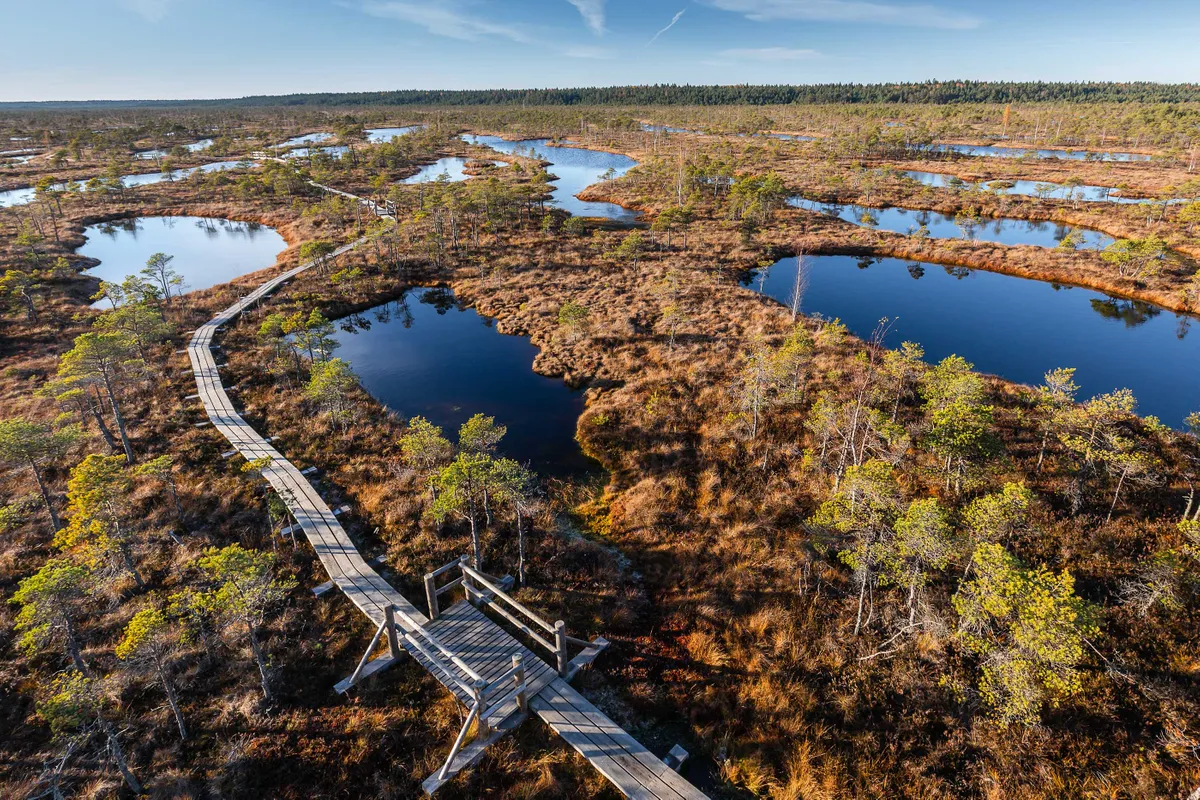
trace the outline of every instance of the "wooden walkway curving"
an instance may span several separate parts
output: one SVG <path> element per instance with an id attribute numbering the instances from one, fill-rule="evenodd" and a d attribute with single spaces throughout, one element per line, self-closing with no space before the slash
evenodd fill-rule
<path id="1" fill-rule="evenodd" d="M 603 639 L 589 642 L 567 638 L 561 622 L 552 626 L 507 596 L 490 577 L 457 563 L 439 569 L 441 574 L 458 565 L 463 576 L 438 590 L 433 588 L 433 574 L 426 576 L 432 620 L 409 602 L 365 561 L 328 505 L 304 475 L 240 416 L 222 383 L 213 351 L 220 328 L 317 262 L 307 262 L 272 279 L 195 330 L 187 349 L 200 400 L 211 423 L 247 461 L 270 457 L 271 461 L 261 472 L 289 508 L 334 584 L 377 626 L 376 634 L 353 675 L 338 686 L 340 692 L 395 663 L 406 650 L 471 711 L 444 767 L 424 782 L 430 794 L 481 757 L 489 745 L 518 726 L 532 710 L 628 797 L 649 800 L 699 800 L 706 797 L 570 687 L 566 680 L 607 646 Z M 557 668 L 550 665 L 475 606 L 493 609 L 534 642 L 557 649 Z M 556 631 L 554 645 L 500 607 L 499 599 L 516 608 L 545 629 Z M 437 596 L 447 590 L 465 590 L 466 598 L 439 612 Z M 386 632 L 389 647 L 386 655 L 369 659 Z M 373 202 L 350 195 L 378 216 L 390 216 Z M 585 649 L 572 661 L 566 659 L 568 641 Z M 474 719 L 475 740 L 462 747 Z M 353 249 L 361 240 L 336 249 L 335 256 Z"/>

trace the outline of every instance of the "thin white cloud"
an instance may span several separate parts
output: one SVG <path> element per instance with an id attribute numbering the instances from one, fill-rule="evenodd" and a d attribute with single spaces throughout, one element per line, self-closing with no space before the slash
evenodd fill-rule
<path id="1" fill-rule="evenodd" d="M 686 8 L 676 13 L 670 22 L 663 28 L 657 32 L 647 44 L 646 47 L 648 47 L 652 44 L 664 33 L 671 29 L 680 19 L 684 15 Z"/>
<path id="2" fill-rule="evenodd" d="M 750 20 L 764 22 L 783 20 L 860 23 L 951 29 L 971 29 L 979 27 L 982 21 L 973 15 L 928 4 L 902 5 L 856 0 L 701 0 L 707 4 L 723 10 L 742 14 Z"/>
<path id="3" fill-rule="evenodd" d="M 165 17 L 172 0 L 119 0 L 120 6 L 139 15 L 151 22 L 159 22 Z"/>
<path id="4" fill-rule="evenodd" d="M 577 45 L 564 48 L 561 52 L 567 57 L 583 59 L 610 59 L 615 56 L 614 52 L 607 48 L 584 45 Z"/>
<path id="5" fill-rule="evenodd" d="M 766 47 L 764 48 L 738 48 L 722 50 L 719 54 L 721 58 L 731 60 L 772 62 L 783 61 L 806 60 L 822 56 L 818 51 L 811 49 L 798 49 L 779 47 Z"/>
<path id="6" fill-rule="evenodd" d="M 579 12 L 589 29 L 597 36 L 602 36 L 606 31 L 605 0 L 568 0 Z"/>
<path id="7" fill-rule="evenodd" d="M 413 24 L 424 28 L 434 35 L 461 40 L 472 41 L 490 37 L 499 37 L 522 43 L 530 43 L 533 39 L 522 26 L 488 20 L 462 11 L 456 3 L 443 0 L 426 0 L 422 2 L 408 2 L 401 0 L 388 0 L 383 2 L 367 2 L 362 5 L 362 10 L 372 16 Z"/>

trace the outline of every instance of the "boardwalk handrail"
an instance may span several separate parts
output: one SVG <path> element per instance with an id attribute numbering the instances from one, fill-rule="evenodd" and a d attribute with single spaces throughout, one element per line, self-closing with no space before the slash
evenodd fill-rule
<path id="1" fill-rule="evenodd" d="M 462 572 L 464 588 L 472 602 L 477 598 L 486 603 L 495 611 L 554 656 L 556 669 L 561 677 L 567 677 L 570 670 L 568 643 L 573 642 L 591 648 L 592 643 L 570 637 L 566 633 L 565 623 L 561 620 L 550 623 L 509 595 L 488 576 L 469 566 L 467 557 L 463 556 L 457 564 Z M 497 598 L 507 604 L 537 625 L 553 635 L 553 642 L 544 638 L 519 619 L 496 603 Z M 431 596 L 431 614 L 436 617 L 436 590 Z M 489 597 L 475 587 L 475 582 L 490 591 L 493 596 Z M 432 584 L 431 579 L 427 578 L 427 593 Z"/>
<path id="2" fill-rule="evenodd" d="M 464 563 L 460 562 L 463 573 L 492 592 L 499 598 L 540 626 L 550 633 L 555 633 L 556 625 L 547 621 L 505 593 L 500 587 L 495 584 L 486 576 Z"/>
<path id="3" fill-rule="evenodd" d="M 474 681 L 479 681 L 483 680 L 482 676 L 475 671 L 441 643 L 418 622 L 402 610 L 397 609 L 398 613 L 407 621 L 413 624 L 414 631 L 419 634 L 442 654 Z M 412 634 L 405 630 L 405 638 L 413 642 Z M 437 662 L 441 660 L 433 657 L 426 653 L 426 655 L 432 658 Z M 447 674 L 453 674 L 450 670 L 446 669 Z M 445 668 L 440 662 L 438 666 Z M 419 649 L 425 650 L 418 645 Z"/>

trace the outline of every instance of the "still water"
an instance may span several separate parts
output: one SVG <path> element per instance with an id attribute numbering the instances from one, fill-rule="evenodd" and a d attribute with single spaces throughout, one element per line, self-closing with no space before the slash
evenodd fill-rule
<path id="1" fill-rule="evenodd" d="M 576 216 L 599 217 L 626 223 L 636 221 L 638 213 L 615 204 L 580 200 L 575 195 L 601 180 L 601 176 L 611 170 L 613 177 L 619 177 L 638 164 L 634 160 L 624 155 L 576 147 L 553 146 L 547 139 L 508 141 L 495 136 L 464 134 L 461 138 L 471 144 L 482 145 L 507 154 L 531 155 L 549 163 L 547 171 L 558 178 L 555 182 L 557 189 L 553 194 L 553 203 Z"/>
<path id="2" fill-rule="evenodd" d="M 402 180 L 402 183 L 412 184 L 436 181 L 444 174 L 452 182 L 457 182 L 465 180 L 471 177 L 464 170 L 470 159 L 454 156 L 452 157 L 444 157 L 433 163 L 421 166 L 416 174 Z M 504 162 L 492 161 L 490 163 L 496 166 L 502 165 Z"/>
<path id="3" fill-rule="evenodd" d="M 298 146 L 324 142 L 333 138 L 333 134 L 328 132 L 316 132 L 291 138 L 274 146 L 277 149 L 283 149 Z"/>
<path id="4" fill-rule="evenodd" d="M 1032 149 L 1016 147 L 985 145 L 937 144 L 932 149 L 939 152 L 949 152 L 972 156 L 1006 158 L 1053 158 L 1069 160 L 1082 160 L 1127 162 L 1150 161 L 1151 155 L 1122 152 L 1106 152 L 1079 150 L 1045 149 Z"/>
<path id="5" fill-rule="evenodd" d="M 374 128 L 365 130 L 368 142 L 375 143 L 388 142 L 395 138 L 408 134 L 424 126 L 415 125 L 413 126 Z"/>
<path id="6" fill-rule="evenodd" d="M 112 283 L 120 283 L 127 275 L 139 273 L 151 255 L 161 252 L 175 257 L 171 265 L 184 279 L 184 290 L 202 289 L 227 282 L 241 275 L 270 267 L 275 263 L 278 254 L 287 247 L 286 241 L 271 227 L 255 223 L 239 222 L 224 219 L 180 216 L 176 217 L 148 217 L 114 221 L 88 226 L 84 231 L 87 240 L 77 253 L 101 260 L 100 264 L 86 273 Z M 108 301 L 101 301 L 97 306 L 108 307 Z"/>
<path id="7" fill-rule="evenodd" d="M 1044 196 L 1048 198 L 1087 202 L 1106 202 L 1132 204 L 1147 202 L 1146 198 L 1122 197 L 1115 187 L 1082 184 L 1075 186 L 1046 182 L 1016 179 L 997 179 L 976 184 L 964 181 L 960 183 L 954 176 L 941 173 L 918 171 L 905 171 L 904 175 L 924 185 L 940 188 L 955 187 L 964 190 L 988 191 L 1003 194 L 1034 197 Z M 1186 202 L 1181 198 L 1173 198 L 1169 202 Z M 991 186 L 1000 183 L 1013 183 L 1012 187 L 1001 185 Z"/>
<path id="8" fill-rule="evenodd" d="M 412 289 L 400 300 L 339 320 L 337 357 L 348 360 L 367 392 L 403 418 L 421 415 L 440 427 L 451 441 L 456 440 L 458 427 L 476 412 L 492 416 L 509 430 L 497 449 L 502 455 L 527 463 L 540 475 L 579 475 L 593 470 L 596 464 L 584 456 L 574 438 L 577 420 L 584 408 L 583 392 L 567 388 L 561 379 L 539 376 L 530 369 L 538 349 L 524 337 L 504 335 L 495 330 L 494 321 L 458 304 L 449 289 Z"/>
<path id="9" fill-rule="evenodd" d="M 149 150 L 137 151 L 134 155 L 136 159 L 143 160 L 151 160 L 165 157 L 169 154 L 167 149 L 151 149 Z M 213 145 L 213 139 L 207 138 L 202 140 L 182 145 L 187 152 L 199 152 Z"/>
<path id="10" fill-rule="evenodd" d="M 204 173 L 229 170 L 244 166 L 249 168 L 257 165 L 253 162 L 231 161 L 224 161 L 205 164 L 197 167 L 175 170 L 168 172 L 132 174 L 120 176 L 122 184 L 127 187 L 142 186 L 183 179 L 197 172 Z M 0 192 L 0 208 L 28 203 L 34 199 L 35 191 L 33 186 Z M 61 190 L 67 188 L 65 183 L 54 184 L 56 189 Z M 82 185 L 89 179 L 84 179 L 78 182 Z"/>
<path id="11" fill-rule="evenodd" d="M 1011 218 L 981 218 L 973 223 L 969 221 L 956 222 L 955 216 L 927 210 L 910 210 L 891 207 L 875 208 L 833 203 L 818 203 L 794 196 L 787 201 L 794 207 L 821 212 L 860 226 L 904 234 L 911 234 L 924 224 L 932 238 L 960 238 L 1007 245 L 1031 245 L 1051 248 L 1057 246 L 1068 234 L 1076 234 L 1078 248 L 1102 249 L 1114 241 L 1113 237 L 1101 232 L 1054 222 L 1040 222 Z"/>
<path id="12" fill-rule="evenodd" d="M 1139 400 L 1139 413 L 1155 415 L 1173 427 L 1180 427 L 1185 416 L 1200 409 L 1200 372 L 1182 365 L 1200 363 L 1200 328 L 1191 330 L 1196 319 L 1141 302 L 1108 296 L 1103 293 L 987 272 L 896 259 L 843 256 L 811 256 L 806 259 L 809 278 L 802 311 L 840 319 L 858 336 L 868 338 L 882 317 L 894 320 L 885 342 L 892 348 L 907 340 L 923 345 L 927 362 L 935 362 L 953 353 L 968 359 L 980 371 L 1025 384 L 1040 385 L 1045 372 L 1057 367 L 1075 367 L 1080 399 L 1119 388 L 1131 388 Z M 785 303 L 796 275 L 796 258 L 785 258 L 751 278 L 751 287 Z"/>

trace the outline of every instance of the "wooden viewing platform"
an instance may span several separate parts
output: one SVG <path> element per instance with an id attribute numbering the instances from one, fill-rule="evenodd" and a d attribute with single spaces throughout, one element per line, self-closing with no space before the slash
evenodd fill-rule
<path id="1" fill-rule="evenodd" d="M 213 427 L 247 460 L 271 458 L 261 473 L 283 499 L 326 570 L 330 579 L 376 626 L 375 635 L 352 675 L 334 687 L 342 693 L 409 655 L 440 681 L 469 712 L 445 764 L 422 784 L 430 794 L 480 758 L 488 747 L 534 713 L 587 759 L 627 797 L 654 800 L 693 800 L 706 797 L 572 688 L 567 682 L 609 645 L 603 638 L 589 641 L 568 637 L 563 622 L 548 622 L 507 594 L 511 583 L 475 570 L 465 556 L 425 575 L 428 616 L 417 609 L 366 562 L 335 515 L 306 476 L 312 469 L 299 470 L 238 414 L 222 382 L 213 353 L 220 328 L 316 262 L 305 263 L 270 280 L 196 330 L 187 349 L 200 400 Z M 391 216 L 377 204 L 348 194 L 380 217 Z M 442 610 L 440 597 L 460 591 L 464 597 Z M 345 253 L 364 240 L 339 247 L 333 255 Z M 387 645 L 383 655 L 371 658 L 382 641 Z M 503 619 L 507 628 L 484 611 Z M 546 654 L 549 662 L 526 644 Z"/>

